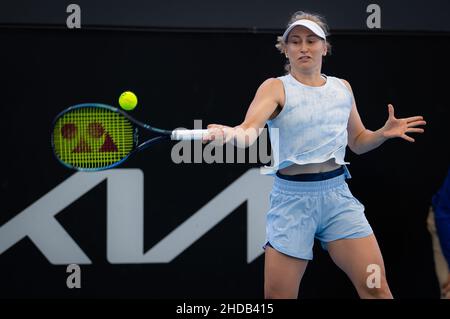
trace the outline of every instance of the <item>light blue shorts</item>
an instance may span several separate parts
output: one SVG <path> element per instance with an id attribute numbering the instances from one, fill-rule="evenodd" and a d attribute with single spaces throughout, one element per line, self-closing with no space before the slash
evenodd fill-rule
<path id="1" fill-rule="evenodd" d="M 364 206 L 352 194 L 345 179 L 349 174 L 345 167 L 345 173 L 329 179 L 317 181 L 291 181 L 275 176 L 273 187 L 270 195 L 270 208 L 266 217 L 266 243 L 263 248 L 269 245 L 280 252 L 293 257 L 309 260 L 313 260 L 313 252 L 314 238 L 320 240 L 323 248 L 326 249 L 326 243 L 336 240 L 347 238 L 360 238 L 368 236 L 373 233 L 372 229 L 367 220 L 364 213 Z"/>

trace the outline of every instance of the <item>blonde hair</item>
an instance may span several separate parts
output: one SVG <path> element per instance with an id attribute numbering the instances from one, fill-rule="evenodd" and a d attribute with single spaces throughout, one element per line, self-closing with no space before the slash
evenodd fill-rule
<path id="1" fill-rule="evenodd" d="M 303 19 L 307 19 L 316 23 L 321 27 L 327 37 L 328 37 L 329 33 L 328 29 L 329 30 L 328 26 L 324 17 L 318 14 L 310 13 L 302 11 L 297 11 L 292 15 L 287 27 L 296 21 Z M 283 55 L 286 47 L 286 44 L 283 39 L 281 35 L 277 37 L 277 42 L 275 46 L 280 52 Z M 327 49 L 327 55 L 331 55 L 331 44 L 326 39 L 325 42 Z M 288 59 L 285 65 L 285 70 L 290 73 L 290 65 Z"/>

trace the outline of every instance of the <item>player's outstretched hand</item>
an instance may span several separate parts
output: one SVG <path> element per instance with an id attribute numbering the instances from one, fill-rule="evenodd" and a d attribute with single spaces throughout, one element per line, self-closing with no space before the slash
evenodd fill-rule
<path id="1" fill-rule="evenodd" d="M 394 108 L 392 104 L 388 104 L 388 110 L 389 116 L 383 128 L 382 127 L 384 137 L 389 139 L 390 138 L 400 137 L 410 142 L 416 141 L 405 133 L 423 133 L 425 129 L 421 128 L 417 128 L 416 126 L 426 125 L 426 121 L 424 121 L 422 116 L 416 116 L 405 118 L 396 119 L 394 115 Z"/>

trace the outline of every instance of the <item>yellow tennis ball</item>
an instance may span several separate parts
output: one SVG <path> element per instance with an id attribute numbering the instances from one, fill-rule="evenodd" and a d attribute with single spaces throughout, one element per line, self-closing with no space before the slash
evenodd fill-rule
<path id="1" fill-rule="evenodd" d="M 128 110 L 133 110 L 137 105 L 138 101 L 136 96 L 133 92 L 129 91 L 126 91 L 122 93 L 119 98 L 119 105 L 125 110 L 130 111 Z"/>

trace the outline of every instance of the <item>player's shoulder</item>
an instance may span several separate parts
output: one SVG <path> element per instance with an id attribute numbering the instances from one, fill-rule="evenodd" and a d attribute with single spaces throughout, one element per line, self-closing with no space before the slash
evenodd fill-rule
<path id="1" fill-rule="evenodd" d="M 352 89 L 350 83 L 345 79 L 337 77 L 332 76 L 328 76 L 328 78 L 333 80 L 340 84 L 343 87 L 347 89 L 351 92 L 352 92 Z"/>
<path id="2" fill-rule="evenodd" d="M 270 78 L 269 78 L 262 82 L 262 83 L 260 86 L 261 89 L 278 91 L 277 90 L 283 89 L 283 85 L 282 81 L 278 78 L 272 78 L 274 77 Z"/>
<path id="3" fill-rule="evenodd" d="M 339 79 L 349 88 L 351 88 L 351 86 L 349 82 L 345 79 L 341 79 L 343 78 Z"/>
<path id="4" fill-rule="evenodd" d="M 336 77 L 336 79 L 342 83 L 350 90 L 351 90 L 351 86 L 349 82 L 350 81 L 348 81 L 345 79 Z"/>
<path id="5" fill-rule="evenodd" d="M 260 94 L 264 95 L 265 96 L 270 96 L 277 101 L 280 101 L 284 93 L 284 90 L 282 81 L 278 78 L 269 78 L 264 81 L 263 81 L 258 90 Z"/>

